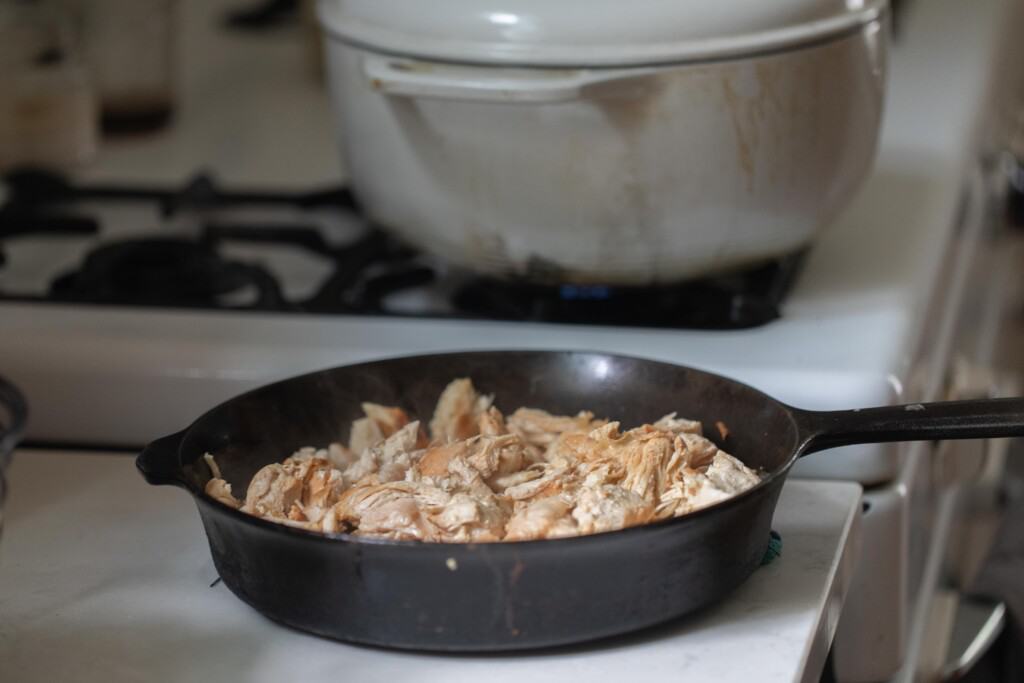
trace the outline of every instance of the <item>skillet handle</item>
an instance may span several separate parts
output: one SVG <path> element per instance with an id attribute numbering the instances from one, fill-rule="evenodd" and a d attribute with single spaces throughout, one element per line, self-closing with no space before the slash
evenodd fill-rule
<path id="1" fill-rule="evenodd" d="M 800 431 L 801 455 L 844 445 L 904 441 L 1015 437 L 1024 435 L 1024 397 L 955 401 L 891 406 L 844 411 L 811 411 L 791 409 Z"/>
<path id="2" fill-rule="evenodd" d="M 152 485 L 170 485 L 187 488 L 180 465 L 179 448 L 187 430 L 182 431 L 157 439 L 146 446 L 136 459 L 136 466 L 147 482 Z"/>

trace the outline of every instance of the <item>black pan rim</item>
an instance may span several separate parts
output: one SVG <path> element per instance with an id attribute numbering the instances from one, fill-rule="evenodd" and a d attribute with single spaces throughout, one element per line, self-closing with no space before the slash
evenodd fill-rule
<path id="1" fill-rule="evenodd" d="M 450 549 L 454 552 L 505 547 L 522 548 L 532 546 L 551 547 L 552 542 L 563 546 L 605 540 L 615 535 L 620 538 L 627 534 L 635 536 L 673 526 L 681 527 L 721 510 L 737 505 L 762 491 L 778 478 L 785 477 L 802 452 L 802 444 L 797 443 L 786 462 L 775 470 L 766 474 L 757 485 L 725 500 L 680 516 L 620 529 L 562 538 L 519 541 L 495 541 L 475 543 L 457 542 L 453 543 L 364 537 L 348 533 L 330 533 L 308 530 L 250 515 L 217 500 L 183 479 L 181 483 L 197 502 L 211 506 L 212 510 L 265 530 L 332 544 L 405 548 Z M 260 392 L 273 390 L 277 386 L 344 369 L 371 366 L 401 360 L 419 359 L 426 360 L 457 356 L 484 356 L 530 354 L 561 354 L 585 357 L 602 357 L 656 364 L 676 369 L 684 369 L 729 382 L 754 393 L 768 402 L 788 408 L 760 390 L 742 382 L 700 368 L 639 356 L 595 350 L 516 348 L 497 348 L 447 351 L 435 353 L 398 355 L 325 368 L 285 378 L 245 391 L 205 411 L 180 433 L 184 442 L 193 427 L 228 404 Z M 177 465 L 181 470 L 180 451 Z"/>

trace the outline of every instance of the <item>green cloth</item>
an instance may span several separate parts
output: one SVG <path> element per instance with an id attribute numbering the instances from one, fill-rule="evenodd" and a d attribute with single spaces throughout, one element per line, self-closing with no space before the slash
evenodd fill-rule
<path id="1" fill-rule="evenodd" d="M 782 550 L 782 536 L 775 531 L 771 531 L 768 546 L 761 562 L 761 566 L 765 566 L 771 563 L 777 558 L 781 556 Z"/>

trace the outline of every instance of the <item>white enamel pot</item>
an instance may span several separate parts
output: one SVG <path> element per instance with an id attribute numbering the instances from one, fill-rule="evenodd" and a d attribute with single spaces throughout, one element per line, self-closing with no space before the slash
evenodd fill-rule
<path id="1" fill-rule="evenodd" d="M 415 246 L 481 273 L 536 281 L 641 285 L 670 282 L 752 264 L 802 249 L 843 208 L 868 171 L 874 155 L 884 92 L 885 4 L 846 2 L 844 10 L 790 24 L 753 28 L 713 39 L 668 41 L 660 35 L 618 46 L 598 37 L 582 46 L 579 27 L 569 41 L 535 31 L 535 42 L 507 39 L 507 33 L 460 41 L 438 29 L 387 33 L 387 14 L 376 24 L 351 9 L 360 0 L 321 0 L 320 14 L 327 33 L 327 66 L 343 153 L 355 193 L 372 220 Z M 830 4 L 831 0 L 780 0 L 780 4 Z M 449 10 L 467 11 L 467 0 L 448 0 Z M 451 32 L 473 30 L 451 19 Z M 424 3 L 437 11 L 446 3 Z"/>

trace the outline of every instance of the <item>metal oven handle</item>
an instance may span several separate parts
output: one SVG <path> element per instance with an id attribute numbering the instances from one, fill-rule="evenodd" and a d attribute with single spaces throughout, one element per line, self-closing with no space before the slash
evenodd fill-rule
<path id="1" fill-rule="evenodd" d="M 992 603 L 970 598 L 964 598 L 959 602 L 950 653 L 938 679 L 944 683 L 950 683 L 962 680 L 978 663 L 991 648 L 1004 630 L 1006 622 L 1006 606 L 1003 602 Z"/>

